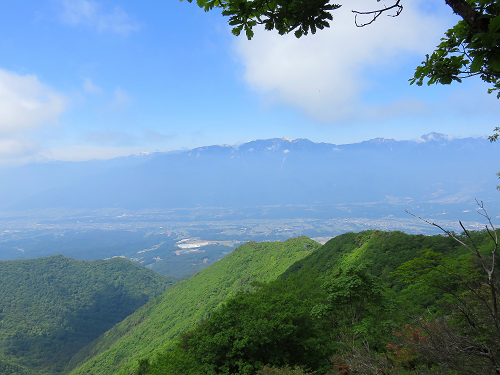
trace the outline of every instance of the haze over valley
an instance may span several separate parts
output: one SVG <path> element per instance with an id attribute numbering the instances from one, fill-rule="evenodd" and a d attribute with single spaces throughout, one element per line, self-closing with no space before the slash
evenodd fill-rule
<path id="1" fill-rule="evenodd" d="M 0 224 L 0 259 L 23 259 L 59 254 L 78 259 L 91 260 L 121 256 L 169 276 L 186 277 L 206 267 L 229 253 L 239 244 L 249 241 L 276 241 L 304 235 L 322 242 L 342 233 L 369 229 L 400 230 L 409 233 L 436 233 L 435 229 L 409 215 L 405 210 L 459 231 L 458 220 L 463 220 L 471 228 L 484 228 L 476 211 L 478 198 L 494 211 L 500 201 L 497 186 L 498 145 L 483 138 L 454 139 L 445 135 L 431 133 L 416 140 L 402 141 L 380 138 L 355 144 L 339 145 L 284 138 L 254 141 L 235 146 L 210 146 L 184 151 L 135 155 L 102 161 L 34 163 L 0 170 Z M 186 241 L 199 245 L 181 252 Z"/>

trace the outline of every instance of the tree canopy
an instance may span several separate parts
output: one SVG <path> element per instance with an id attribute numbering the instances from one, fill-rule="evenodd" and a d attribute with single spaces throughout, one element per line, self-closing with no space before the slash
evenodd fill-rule
<path id="1" fill-rule="evenodd" d="M 76 353 L 141 306 L 161 294 L 178 280 L 165 277 L 123 258 L 91 261 L 77 260 L 58 255 L 48 257 L 24 260 L 0 261 L 1 284 L 0 293 L 0 374 L 30 374 L 35 373 L 56 374 L 64 372 L 64 368 Z"/>
<path id="2" fill-rule="evenodd" d="M 490 84 L 489 93 L 496 91 L 500 99 L 500 3 L 496 0 L 445 0 L 452 10 L 462 18 L 455 26 L 447 31 L 435 51 L 427 57 L 416 69 L 414 77 L 409 80 L 411 84 L 422 85 L 425 81 L 428 85 L 435 84 L 449 84 L 455 81 L 461 82 L 463 78 L 478 76 L 484 81 Z M 234 35 L 239 35 L 243 30 L 249 40 L 254 36 L 253 27 L 263 24 L 266 30 L 276 30 L 281 35 L 293 32 L 297 38 L 329 27 L 330 23 L 333 19 L 332 12 L 342 6 L 338 4 L 332 4 L 327 0 L 196 0 L 198 5 L 206 11 L 221 7 L 223 16 L 227 16 Z M 402 0 L 397 0 L 391 5 L 365 11 L 354 10 L 356 25 L 362 27 L 370 24 L 383 14 L 398 16 L 403 10 Z M 370 22 L 358 23 L 356 18 L 359 14 L 371 16 Z"/>
<path id="3" fill-rule="evenodd" d="M 305 375 L 313 372 L 318 375 L 351 374 L 494 374 L 500 367 L 500 330 L 497 304 L 500 297 L 496 255 L 498 247 L 497 231 L 491 228 L 483 231 L 466 231 L 462 235 L 447 231 L 452 237 L 413 235 L 396 232 L 369 231 L 338 236 L 292 265 L 279 278 L 269 282 L 253 283 L 251 288 L 234 295 L 216 308 L 194 328 L 181 334 L 174 345 L 164 346 L 158 351 L 136 361 L 135 375 L 216 375 L 232 374 Z M 259 253 L 252 260 L 258 262 Z"/>

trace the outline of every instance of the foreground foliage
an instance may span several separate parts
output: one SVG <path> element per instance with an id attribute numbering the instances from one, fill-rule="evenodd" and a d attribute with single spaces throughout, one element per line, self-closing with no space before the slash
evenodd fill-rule
<path id="1" fill-rule="evenodd" d="M 200 273 L 169 288 L 164 294 L 145 305 L 72 357 L 72 331 L 64 335 L 51 327 L 70 327 L 87 341 L 92 328 L 101 329 L 107 320 L 92 321 L 99 313 L 108 312 L 110 300 L 120 307 L 117 317 L 144 287 L 141 283 L 155 284 L 148 271 L 128 289 L 119 285 L 130 278 L 129 265 L 137 266 L 122 259 L 94 262 L 73 261 L 63 257 L 42 258 L 43 265 L 27 267 L 25 261 L 4 262 L 12 268 L 5 279 L 11 289 L 18 283 L 18 293 L 5 293 L 2 327 L 10 330 L 2 337 L 3 349 L 9 351 L 9 357 L 0 356 L 0 373 L 22 374 L 70 372 L 77 374 L 183 374 L 318 374 L 478 374 L 497 373 L 500 361 L 500 339 L 497 308 L 498 290 L 495 232 L 469 232 L 455 237 L 411 235 L 400 232 L 365 231 L 338 236 L 322 246 L 305 237 L 272 243 L 248 243 Z M 9 332 L 26 335 L 29 351 L 23 349 Z M 55 325 L 34 315 L 37 309 L 46 313 L 44 319 L 56 316 Z M 86 300 L 82 314 L 74 314 L 70 308 Z M 22 298 L 30 294 L 38 296 L 39 304 L 29 304 Z M 89 295 L 74 288 L 82 280 Z M 23 316 L 16 321 L 11 311 L 21 311 Z M 60 298 L 66 302 L 62 308 L 52 301 Z M 46 361 L 37 366 L 42 351 Z M 76 271 L 82 264 L 85 272 L 81 275 Z M 99 282 L 105 273 L 107 282 Z M 63 309 L 64 315 L 52 314 Z M 108 296 L 101 301 L 96 296 Z"/>
<path id="2" fill-rule="evenodd" d="M 473 16 L 466 16 L 452 28 L 448 30 L 435 51 L 430 55 L 426 55 L 426 60 L 416 69 L 414 78 L 409 81 L 421 86 L 426 79 L 428 85 L 437 83 L 449 84 L 454 81 L 459 82 L 468 77 L 477 76 L 491 85 L 488 93 L 497 92 L 497 98 L 500 98 L 500 3 L 496 0 L 478 0 L 469 2 Z"/>
<path id="3" fill-rule="evenodd" d="M 328 355 L 330 340 L 320 323 L 310 313 L 313 306 L 319 301 L 323 295 L 316 277 L 308 275 L 301 277 L 293 277 L 285 281 L 280 280 L 265 284 L 259 284 L 256 291 L 249 293 L 241 293 L 231 299 L 218 310 L 213 312 L 208 320 L 183 336 L 178 344 L 178 351 L 167 353 L 151 366 L 151 373 L 164 373 L 163 367 L 171 361 L 173 356 L 178 356 L 180 350 L 183 356 L 190 358 L 190 366 L 194 363 L 198 364 L 196 371 L 200 374 L 253 374 L 265 365 L 280 366 L 304 365 L 315 370 L 325 367 L 326 363 L 321 366 L 322 359 Z M 187 373 L 188 369 L 175 368 L 182 373 Z"/>
<path id="4" fill-rule="evenodd" d="M 253 290 L 238 294 L 226 302 L 205 321 L 182 335 L 175 345 L 154 358 L 143 358 L 136 374 L 302 374 L 306 373 L 327 374 L 484 374 L 498 372 L 500 338 L 491 309 L 493 296 L 485 286 L 489 277 L 464 247 L 452 239 L 441 236 L 414 236 L 398 232 L 367 231 L 339 236 L 292 266 L 278 280 L 254 286 Z M 488 232 L 473 232 L 456 237 L 463 241 L 473 241 L 484 260 L 490 254 L 494 241 Z"/>

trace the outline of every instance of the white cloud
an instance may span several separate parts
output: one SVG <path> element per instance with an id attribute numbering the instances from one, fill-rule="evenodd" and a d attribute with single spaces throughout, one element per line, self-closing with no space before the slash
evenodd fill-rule
<path id="1" fill-rule="evenodd" d="M 30 138 L 32 133 L 47 126 L 54 126 L 59 124 L 59 117 L 64 111 L 67 105 L 67 99 L 62 95 L 39 81 L 35 75 L 19 75 L 15 73 L 0 69 L 0 165 L 16 163 L 30 159 L 38 151 L 39 145 Z"/>
<path id="2" fill-rule="evenodd" d="M 114 93 L 114 98 L 110 105 L 111 108 L 117 110 L 127 107 L 132 104 L 132 100 L 130 96 L 123 90 L 119 87 L 117 87 Z"/>
<path id="3" fill-rule="evenodd" d="M 21 135 L 12 135 L 8 136 L 0 136 L 0 167 L 14 166 L 43 159 L 38 156 L 37 153 L 40 149 L 40 145 L 35 142 L 28 137 Z"/>
<path id="4" fill-rule="evenodd" d="M 6 138 L 4 139 L 0 138 L 0 163 L 3 158 L 9 158 L 13 157 L 18 158 L 16 157 L 22 156 L 33 153 L 33 151 L 37 150 L 37 145 L 32 141 L 28 139 L 21 137 L 17 137 L 13 138 Z"/>
<path id="5" fill-rule="evenodd" d="M 61 94 L 57 93 L 49 87 L 41 83 L 35 75 L 20 75 L 0 69 L 0 136 L 3 136 L 19 134 L 25 131 L 37 129 L 43 125 L 57 125 L 59 117 L 65 109 L 66 104 L 66 100 Z"/>
<path id="6" fill-rule="evenodd" d="M 439 9 L 432 15 L 423 13 L 419 7 L 419 0 L 407 0 L 402 14 L 395 18 L 382 16 L 371 25 L 363 28 L 357 28 L 354 23 L 354 17 L 348 4 L 333 13 L 334 19 L 331 23 L 330 29 L 320 30 L 317 34 L 297 39 L 294 35 L 280 36 L 275 32 L 258 30 L 253 40 L 248 42 L 244 37 L 237 39 L 236 49 L 246 69 L 245 78 L 252 88 L 266 94 L 270 100 L 284 103 L 300 108 L 313 118 L 323 121 L 333 121 L 362 116 L 387 113 L 396 108 L 406 108 L 406 105 L 388 103 L 384 108 L 361 105 L 362 96 L 370 87 L 369 78 L 366 77 L 368 68 L 388 71 L 397 66 L 399 61 L 411 54 L 417 54 L 421 59 L 427 53 L 431 52 L 448 26 L 454 23 L 447 8 Z M 356 1 L 356 10 L 370 10 L 377 6 L 375 2 L 368 0 Z M 407 104 L 410 111 L 420 111 L 424 104 L 416 101 Z"/>
<path id="7" fill-rule="evenodd" d="M 177 135 L 173 133 L 171 134 L 163 134 L 150 129 L 145 129 L 144 132 L 144 136 L 147 141 L 154 142 L 160 142 L 168 140 L 174 139 Z"/>
<path id="8" fill-rule="evenodd" d="M 64 10 L 60 15 L 61 21 L 69 25 L 75 26 L 82 25 L 100 32 L 106 32 L 108 31 L 127 36 L 132 32 L 137 31 L 141 28 L 138 23 L 134 22 L 126 12 L 118 6 L 109 12 L 102 11 L 101 6 L 97 2 L 86 0 L 60 0 Z"/>
<path id="9" fill-rule="evenodd" d="M 98 94 L 102 93 L 102 89 L 94 84 L 89 78 L 85 78 L 84 80 L 83 87 L 85 92 L 92 94 Z"/>
<path id="10" fill-rule="evenodd" d="M 424 143 L 430 141 L 442 141 L 440 140 L 450 141 L 454 139 L 455 137 L 448 135 L 436 133 L 428 133 L 430 134 L 423 135 L 419 138 L 412 140 L 418 143 Z"/>
<path id="11" fill-rule="evenodd" d="M 127 156 L 136 153 L 141 153 L 143 150 L 136 146 L 130 147 L 114 147 L 79 145 L 75 145 L 71 146 L 58 148 L 53 148 L 49 150 L 44 150 L 39 153 L 48 160 L 78 161 L 82 161 L 98 159 L 104 160 L 122 156 Z"/>

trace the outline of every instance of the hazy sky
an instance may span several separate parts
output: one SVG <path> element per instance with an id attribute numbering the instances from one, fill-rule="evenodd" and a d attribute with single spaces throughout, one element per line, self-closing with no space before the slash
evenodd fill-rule
<path id="1" fill-rule="evenodd" d="M 82 160 L 111 157 L 145 151 L 163 151 L 217 144 L 237 144 L 256 139 L 283 137 L 341 144 L 376 138 L 414 139 L 433 131 L 459 137 L 490 135 L 500 119 L 500 100 L 486 93 L 488 86 L 477 77 L 461 84 L 427 87 L 408 86 L 414 69 L 438 43 L 444 31 L 458 21 L 442 0 L 403 0 L 405 9 L 397 19 L 383 16 L 372 26 L 356 28 L 351 10 L 371 10 L 381 5 L 374 0 L 351 1 L 335 12 L 331 28 L 297 40 L 293 35 L 281 37 L 274 32 L 258 31 L 252 41 L 233 36 L 227 23 L 218 10 L 206 13 L 194 4 L 172 0 L 140 2 L 136 0 L 25 0 L 3 2 L 0 14 L 0 164 L 33 160 Z"/>

